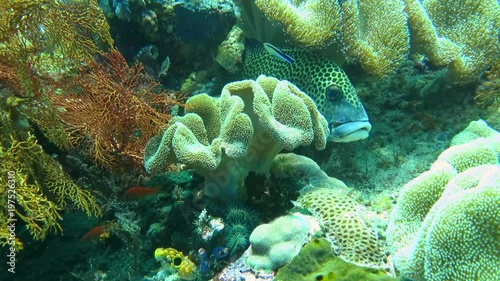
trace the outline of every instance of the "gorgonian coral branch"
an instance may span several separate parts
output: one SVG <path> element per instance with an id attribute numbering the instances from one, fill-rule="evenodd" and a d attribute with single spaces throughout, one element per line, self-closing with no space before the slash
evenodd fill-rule
<path id="1" fill-rule="evenodd" d="M 99 165 L 110 168 L 114 167 L 121 161 L 131 160 L 137 164 L 142 163 L 142 151 L 147 141 L 165 127 L 171 117 L 169 113 L 172 107 L 179 104 L 178 98 L 172 93 L 166 91 L 146 74 L 142 65 L 129 66 L 119 51 L 113 50 L 98 61 L 92 61 L 79 75 L 59 81 L 55 86 L 50 98 L 57 110 L 57 115 L 63 123 L 65 130 L 68 134 L 71 146 L 84 145 L 87 151 Z"/>

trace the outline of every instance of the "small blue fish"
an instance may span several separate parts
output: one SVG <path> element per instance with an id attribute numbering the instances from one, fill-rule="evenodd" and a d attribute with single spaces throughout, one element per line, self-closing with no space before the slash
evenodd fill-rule
<path id="1" fill-rule="evenodd" d="M 263 43 L 265 50 L 272 55 L 287 62 L 291 64 L 295 61 L 295 59 L 278 48 L 268 43 Z"/>

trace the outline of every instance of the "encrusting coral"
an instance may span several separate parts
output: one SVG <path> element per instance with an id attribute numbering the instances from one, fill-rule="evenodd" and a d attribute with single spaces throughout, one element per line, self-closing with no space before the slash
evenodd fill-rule
<path id="1" fill-rule="evenodd" d="M 327 123 L 310 98 L 291 83 L 260 75 L 256 81 L 245 80 L 228 84 L 224 87 L 220 98 L 214 98 L 204 94 L 191 97 L 186 103 L 187 115 L 173 118 L 170 126 L 163 134 L 153 137 L 147 146 L 144 158 L 146 170 L 151 173 L 162 172 L 168 163 L 183 163 L 189 168 L 193 168 L 205 177 L 205 195 L 225 200 L 243 201 L 246 197 L 245 177 L 251 170 L 260 173 L 268 173 L 269 167 L 274 157 L 283 149 L 291 150 L 297 147 L 314 144 L 317 149 L 322 149 L 326 146 Z"/>
<path id="2" fill-rule="evenodd" d="M 307 191 L 297 199 L 298 205 L 310 211 L 319 222 L 322 230 L 325 234 L 326 239 L 330 242 L 333 254 L 348 262 L 361 266 L 365 266 L 373 268 L 386 268 L 386 257 L 376 232 L 367 219 L 366 210 L 348 195 L 346 190 L 331 188 L 325 186 Z"/>
<path id="3" fill-rule="evenodd" d="M 336 256 L 331 253 L 329 242 L 325 239 L 320 239 L 316 238 L 304 246 L 299 253 L 290 263 L 279 270 L 274 280 L 279 281 L 307 281 L 311 280 L 334 281 L 391 281 L 396 280 L 388 275 L 384 270 L 376 270 L 372 268 L 361 267 L 347 262 Z"/>
<path id="4" fill-rule="evenodd" d="M 500 263 L 498 259 L 500 218 L 500 166 L 498 160 L 500 153 L 500 134 L 487 126 L 482 120 L 472 122 L 463 132 L 458 134 L 452 141 L 453 146 L 444 151 L 430 169 L 408 183 L 402 189 L 396 206 L 391 216 L 387 232 L 389 249 L 393 256 L 394 263 L 403 276 L 416 280 L 435 281 L 454 280 L 458 281 L 475 280 L 493 280 L 500 275 Z"/>

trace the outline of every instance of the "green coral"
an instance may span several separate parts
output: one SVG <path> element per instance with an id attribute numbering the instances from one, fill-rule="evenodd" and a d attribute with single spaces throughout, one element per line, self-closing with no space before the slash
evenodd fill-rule
<path id="1" fill-rule="evenodd" d="M 149 173 L 160 173 L 168 163 L 181 163 L 195 170 L 205 177 L 205 195 L 227 201 L 242 202 L 246 197 L 245 177 L 251 171 L 267 174 L 272 160 L 283 149 L 291 150 L 297 147 L 314 144 L 317 149 L 323 149 L 326 144 L 326 136 L 328 132 L 327 122 L 317 109 L 312 100 L 295 86 L 287 81 L 280 81 L 273 77 L 259 76 L 256 81 L 246 80 L 230 83 L 224 87 L 220 98 L 214 98 L 204 94 L 192 97 L 186 102 L 187 114 L 173 119 L 169 128 L 162 134 L 151 139 L 145 150 L 145 168 Z"/>
<path id="2" fill-rule="evenodd" d="M 314 239 L 303 247 L 298 255 L 287 265 L 279 270 L 274 280 L 279 281 L 287 281 L 291 280 L 298 281 L 315 281 L 319 280 L 326 281 L 386 281 L 397 280 L 385 274 L 385 271 L 362 267 L 351 264 L 331 254 L 329 241 L 322 239 Z"/>
<path id="3" fill-rule="evenodd" d="M 493 280 L 500 275 L 498 253 L 500 246 L 500 166 L 497 159 L 500 153 L 495 147 L 499 146 L 499 138 L 495 137 L 498 133 L 484 127 L 482 122 L 476 121 L 460 134 L 463 144 L 452 146 L 443 152 L 429 170 L 406 184 L 401 191 L 397 204 L 391 216 L 387 232 L 387 240 L 394 263 L 403 276 L 416 280 L 435 281 L 453 280 L 457 281 L 476 280 Z M 487 138 L 480 137 L 470 142 L 471 131 L 480 136 L 491 136 Z M 478 125 L 483 126 L 478 131 Z"/>
<path id="4" fill-rule="evenodd" d="M 497 0 L 424 0 L 423 4 L 438 33 L 455 43 L 460 49 L 461 53 L 459 57 L 451 61 L 449 68 L 450 77 L 455 81 L 464 82 L 475 80 L 500 56 L 500 49 L 498 45 L 498 40 L 500 24 L 500 6 Z"/>
<path id="5" fill-rule="evenodd" d="M 475 280 L 485 281 L 494 280 L 500 275 L 500 261 L 497 256 L 500 245 L 500 165 L 483 165 L 478 167 L 471 168 L 459 174 L 449 182 L 443 194 L 429 211 L 415 239 L 406 250 L 408 251 L 403 262 L 400 257 L 394 260 L 404 276 L 417 280 L 436 281 L 454 280 L 458 281 Z"/>

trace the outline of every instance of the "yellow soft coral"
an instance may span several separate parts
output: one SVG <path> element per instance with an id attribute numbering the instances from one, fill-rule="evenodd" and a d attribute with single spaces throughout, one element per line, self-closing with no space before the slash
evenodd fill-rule
<path id="1" fill-rule="evenodd" d="M 97 41 L 109 46 L 114 44 L 109 32 L 109 26 L 96 0 L 67 1 L 45 0 L 5 0 L 0 3 L 1 18 L 0 23 L 0 43 L 1 41 L 0 55 L 4 55 L 14 64 L 30 62 L 30 66 L 56 72 L 60 71 L 57 66 L 63 67 L 73 63 L 84 62 L 100 51 Z M 45 51 L 51 55 L 42 55 L 41 50 Z M 18 63 L 13 61 L 19 59 Z"/>
<path id="2" fill-rule="evenodd" d="M 363 0 L 349 0 L 342 3 L 343 19 L 343 30 L 344 34 L 343 41 L 345 47 L 344 51 L 349 58 L 360 63 L 364 70 L 369 73 L 376 76 L 383 76 L 392 72 L 407 56 L 409 49 L 409 32 L 407 24 L 407 20 L 403 10 L 404 6 L 402 2 L 398 0 L 383 1 Z"/>
<path id="3" fill-rule="evenodd" d="M 340 7 L 337 1 L 313 0 L 297 0 L 293 1 L 273 0 L 256 0 L 255 4 L 259 10 L 272 20 L 280 22 L 284 27 L 285 31 L 292 40 L 301 45 L 308 46 L 320 47 L 329 43 L 335 38 L 340 31 L 341 18 Z"/>
<path id="4" fill-rule="evenodd" d="M 15 109 L 39 126 L 49 139 L 60 147 L 67 147 L 69 142 L 69 134 L 64 130 L 62 121 L 58 119 L 56 114 L 61 112 L 61 108 L 56 108 L 48 98 L 48 94 L 61 94 L 60 90 L 56 89 L 62 78 L 74 74 L 73 70 L 80 68 L 97 55 L 103 53 L 103 49 L 113 46 L 113 41 L 109 32 L 109 26 L 96 0 L 63 1 L 51 0 L 6 0 L 0 2 L 0 79 L 1 83 L 12 90 L 14 95 L 24 98 L 22 104 Z"/>
<path id="5" fill-rule="evenodd" d="M 37 144 L 34 136 L 30 135 L 27 141 L 19 141 L 12 138 L 10 141 L 10 147 L 7 147 L 7 143 L 3 142 L 0 148 L 0 155 L 2 176 L 0 181 L 3 186 L 7 186 L 8 181 L 12 179 L 14 186 L 14 200 L 18 207 L 15 210 L 16 216 L 26 222 L 26 226 L 35 239 L 42 239 L 51 231 L 57 232 L 63 230 L 57 221 L 61 219 L 59 212 L 61 208 L 48 199 L 43 193 L 41 185 L 39 181 L 33 181 L 29 179 L 35 172 L 31 164 L 41 150 Z M 2 212 L 7 213 L 7 205 L 3 205 Z M 7 189 L 2 195 L 7 196 Z M 6 175 L 13 175 L 8 177 Z"/>
<path id="6" fill-rule="evenodd" d="M 447 38 L 456 44 L 461 49 L 461 55 L 456 59 L 452 60 L 449 67 L 450 77 L 454 80 L 462 83 L 476 80 L 500 55 L 500 48 L 498 42 L 500 23 L 500 5 L 497 0 L 424 0 L 423 4 L 438 33 L 442 36 Z"/>
<path id="7" fill-rule="evenodd" d="M 193 168 L 205 177 L 205 195 L 225 200 L 243 201 L 246 197 L 245 177 L 251 171 L 266 174 L 274 157 L 283 149 L 291 150 L 297 147 L 314 144 L 317 149 L 323 149 L 326 144 L 327 124 L 325 118 L 320 114 L 311 98 L 287 81 L 280 81 L 273 77 L 259 76 L 256 81 L 246 80 L 230 83 L 224 87 L 220 98 L 214 98 L 205 94 L 194 96 L 186 102 L 187 112 L 185 116 L 175 118 L 169 128 L 161 135 L 155 137 L 147 144 L 144 158 L 146 170 L 152 173 L 162 172 L 168 163 L 183 163 L 189 168 Z"/>
<path id="8" fill-rule="evenodd" d="M 496 60 L 500 54 L 498 39 L 500 23 L 500 6 L 496 0 L 426 0 L 422 2 L 415 0 L 405 0 L 406 8 L 409 18 L 409 23 L 412 33 L 413 47 L 427 55 L 431 62 L 437 65 L 449 65 L 449 76 L 451 80 L 461 83 L 465 83 L 475 80 Z"/>
<path id="9" fill-rule="evenodd" d="M 448 64 L 453 60 L 457 59 L 460 54 L 460 50 L 458 46 L 447 38 L 441 37 L 437 32 L 431 20 L 422 5 L 420 0 L 404 0 L 405 4 L 405 10 L 408 16 L 408 23 L 411 28 L 411 33 L 412 45 L 415 50 L 424 53 L 432 63 L 439 66 L 443 66 Z"/>

